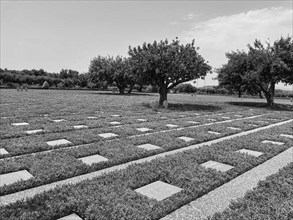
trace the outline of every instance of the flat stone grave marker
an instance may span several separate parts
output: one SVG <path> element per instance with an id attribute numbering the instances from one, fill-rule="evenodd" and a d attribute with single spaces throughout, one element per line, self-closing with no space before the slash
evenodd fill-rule
<path id="1" fill-rule="evenodd" d="M 148 119 L 137 119 L 137 121 L 144 122 L 148 121 L 146 120 Z"/>
<path id="2" fill-rule="evenodd" d="M 159 201 L 161 201 L 181 191 L 183 189 L 169 184 L 165 183 L 161 181 L 157 181 L 152 183 L 137 189 L 135 191 L 143 195 L 156 200 Z"/>
<path id="3" fill-rule="evenodd" d="M 90 116 L 86 118 L 90 119 L 97 119 L 99 117 L 92 116 Z"/>
<path id="4" fill-rule="evenodd" d="M 47 144 L 51 146 L 55 146 L 64 145 L 71 144 L 71 142 L 65 139 L 61 139 L 57 140 L 51 141 L 46 142 Z"/>
<path id="5" fill-rule="evenodd" d="M 88 128 L 88 126 L 82 125 L 77 125 L 73 126 L 74 128 L 75 129 L 79 129 Z"/>
<path id="6" fill-rule="evenodd" d="M 234 127 L 226 127 L 232 130 L 242 130 L 242 129 Z"/>
<path id="7" fill-rule="evenodd" d="M 120 117 L 120 115 L 110 115 L 113 117 Z"/>
<path id="8" fill-rule="evenodd" d="M 108 159 L 97 154 L 95 155 L 93 155 L 85 157 L 84 157 L 78 159 L 82 161 L 82 162 L 87 164 L 90 165 L 94 163 L 105 162 L 103 161 L 108 161 Z"/>
<path id="9" fill-rule="evenodd" d="M 0 148 L 0 155 L 2 155 L 9 154 L 6 150 L 5 148 Z"/>
<path id="10" fill-rule="evenodd" d="M 112 121 L 114 122 L 108 122 L 112 125 L 120 125 L 121 123 L 117 121 Z"/>
<path id="11" fill-rule="evenodd" d="M 257 121 L 255 122 L 262 123 L 268 123 L 270 122 L 259 120 L 261 121 Z"/>
<path id="12" fill-rule="evenodd" d="M 119 136 L 117 134 L 111 133 L 101 133 L 103 134 L 98 134 L 99 136 L 105 138 L 109 138 Z"/>
<path id="13" fill-rule="evenodd" d="M 186 142 L 192 141 L 195 139 L 193 138 L 183 136 L 181 137 L 177 137 L 180 139 L 185 141 Z"/>
<path id="14" fill-rule="evenodd" d="M 65 119 L 54 119 L 56 120 L 52 120 L 57 123 L 60 122 L 65 121 Z"/>
<path id="15" fill-rule="evenodd" d="M 27 170 L 20 170 L 22 171 L 18 171 L 10 173 L 0 175 L 0 187 L 6 185 L 4 184 L 8 185 L 16 182 L 22 180 L 27 180 L 33 177 Z"/>
<path id="16" fill-rule="evenodd" d="M 195 113 L 194 114 L 194 115 L 199 116 L 201 114 Z"/>
<path id="17" fill-rule="evenodd" d="M 29 130 L 25 132 L 28 134 L 34 134 L 39 133 L 45 131 L 41 129 L 36 129 L 38 130 Z"/>
<path id="18" fill-rule="evenodd" d="M 221 172 L 225 172 L 235 167 L 229 165 L 209 160 L 211 161 L 208 161 L 200 165 L 206 168 L 216 169 L 216 170 Z"/>
<path id="19" fill-rule="evenodd" d="M 223 116 L 222 118 L 225 119 L 230 119 L 230 117 Z"/>
<path id="20" fill-rule="evenodd" d="M 199 124 L 201 122 L 191 121 L 186 121 L 189 123 L 195 124 Z"/>
<path id="21" fill-rule="evenodd" d="M 213 122 L 217 120 L 213 119 L 208 119 L 209 121 L 213 121 Z"/>
<path id="22" fill-rule="evenodd" d="M 185 115 L 178 115 L 181 117 L 185 117 Z"/>
<path id="23" fill-rule="evenodd" d="M 145 128 L 137 128 L 135 129 L 141 132 L 146 132 L 151 130 L 153 129 Z"/>
<path id="24" fill-rule="evenodd" d="M 236 117 L 244 117 L 241 115 L 233 115 Z"/>
<path id="25" fill-rule="evenodd" d="M 152 150 L 161 149 L 161 147 L 155 145 L 149 144 L 142 144 L 144 145 L 139 145 L 135 147 L 141 148 L 147 150 Z"/>
<path id="26" fill-rule="evenodd" d="M 30 124 L 26 122 L 22 122 L 20 123 L 12 123 L 13 126 L 21 126 L 28 125 Z"/>
<path id="27" fill-rule="evenodd" d="M 221 133 L 212 131 L 208 131 L 208 133 L 218 135 L 222 134 Z"/>
<path id="28" fill-rule="evenodd" d="M 242 149 L 235 152 L 243 153 L 246 153 L 253 156 L 258 157 L 264 153 L 256 151 L 246 149 Z"/>
<path id="29" fill-rule="evenodd" d="M 250 126 L 257 127 L 259 125 L 251 124 L 247 124 Z"/>
<path id="30" fill-rule="evenodd" d="M 265 141 L 262 141 L 262 143 L 268 143 L 278 145 L 284 145 L 284 143 L 283 142 L 279 142 L 267 140 L 263 140 Z"/>
<path id="31" fill-rule="evenodd" d="M 167 119 L 167 117 L 163 116 L 159 118 L 163 119 Z"/>
<path id="32" fill-rule="evenodd" d="M 180 127 L 178 125 L 170 124 L 166 124 L 167 127 L 171 128 Z"/>
<path id="33" fill-rule="evenodd" d="M 68 215 L 58 219 L 56 220 L 84 220 L 78 216 L 78 215 L 74 213 L 69 215 Z"/>
<path id="34" fill-rule="evenodd" d="M 280 136 L 289 138 L 293 139 L 293 135 L 283 134 L 280 135 Z"/>

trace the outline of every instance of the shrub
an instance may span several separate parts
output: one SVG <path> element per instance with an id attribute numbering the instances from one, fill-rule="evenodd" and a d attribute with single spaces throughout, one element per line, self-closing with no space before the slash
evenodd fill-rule
<path id="1" fill-rule="evenodd" d="M 146 92 L 150 92 L 157 93 L 159 90 L 160 89 L 156 86 L 150 86 L 152 85 L 146 87 Z"/>
<path id="2" fill-rule="evenodd" d="M 42 86 L 42 89 L 49 89 L 49 83 L 46 81 L 45 81 Z"/>
<path id="3" fill-rule="evenodd" d="M 185 84 L 181 84 L 177 86 L 174 90 L 175 94 L 176 92 L 183 93 L 195 93 L 197 90 L 197 88 L 188 83 L 183 83 Z"/>

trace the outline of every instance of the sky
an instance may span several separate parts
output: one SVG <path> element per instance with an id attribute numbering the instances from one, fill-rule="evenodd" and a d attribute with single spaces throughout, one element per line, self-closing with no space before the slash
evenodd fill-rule
<path id="1" fill-rule="evenodd" d="M 199 52 L 209 63 L 213 68 L 218 68 L 227 62 L 225 53 L 237 50 L 247 50 L 247 45 L 252 44 L 255 39 L 259 39 L 263 42 L 267 41 L 273 42 L 283 36 L 293 36 L 293 2 L 283 0 L 275 1 L 209 1 L 122 1 L 68 1 L 5 1 L 1 0 L 1 49 L 0 64 L 1 68 L 21 70 L 26 69 L 43 69 L 48 72 L 58 72 L 62 69 L 73 69 L 82 73 L 87 72 L 91 60 L 98 55 L 107 56 L 114 56 L 119 55 L 128 56 L 128 46 L 134 47 L 143 44 L 144 42 L 151 43 L 155 40 L 159 41 L 167 39 L 171 40 L 178 36 L 182 44 L 190 43 L 194 38 L 196 46 L 200 47 Z M 206 75 L 205 80 L 198 80 L 196 85 L 200 86 L 207 85 L 217 85 L 216 73 Z M 279 85 L 277 88 L 293 90 L 292 86 Z"/>

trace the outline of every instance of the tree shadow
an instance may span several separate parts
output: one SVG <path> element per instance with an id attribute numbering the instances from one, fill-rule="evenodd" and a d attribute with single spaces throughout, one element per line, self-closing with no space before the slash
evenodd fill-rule
<path id="1" fill-rule="evenodd" d="M 157 96 L 157 94 L 149 93 L 124 93 L 120 94 L 122 93 L 105 92 L 92 92 L 89 94 L 100 95 L 115 96 Z"/>
<path id="2" fill-rule="evenodd" d="M 228 104 L 236 106 L 248 107 L 261 108 L 269 110 L 282 111 L 293 111 L 293 105 L 275 103 L 274 106 L 268 106 L 267 103 L 253 102 L 225 102 Z"/>
<path id="3" fill-rule="evenodd" d="M 222 110 L 223 109 L 219 106 L 211 105 L 205 105 L 191 104 L 173 103 L 169 103 L 168 106 L 168 110 L 173 111 L 205 111 L 214 112 Z M 147 108 L 151 109 L 150 104 L 148 103 L 142 103 L 143 106 Z M 164 109 L 164 107 L 163 107 L 161 107 L 157 110 Z"/>

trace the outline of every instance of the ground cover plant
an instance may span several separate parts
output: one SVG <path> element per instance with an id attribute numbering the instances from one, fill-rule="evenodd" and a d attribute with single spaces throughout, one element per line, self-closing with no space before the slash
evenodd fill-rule
<path id="1" fill-rule="evenodd" d="M 1 215 L 8 219 L 14 217 L 18 218 L 25 217 L 29 219 L 41 218 L 45 219 L 61 217 L 72 212 L 77 212 L 80 216 L 92 219 L 118 219 L 122 217 L 129 219 L 157 219 L 163 216 L 185 204 L 201 196 L 211 190 L 226 182 L 272 157 L 288 148 L 292 144 L 292 140 L 287 140 L 278 135 L 292 127 L 292 122 L 285 127 L 270 129 L 234 139 L 228 140 L 223 142 L 158 159 L 151 162 L 141 164 L 133 165 L 126 169 L 121 171 L 115 172 L 78 184 L 74 187 L 66 186 L 47 192 L 25 202 L 21 202 L 1 208 Z M 183 190 L 177 194 L 160 202 L 148 198 L 140 195 L 133 191 L 135 189 L 158 180 L 183 188 Z M 208 160 L 212 160 L 227 164 L 234 166 L 234 168 L 224 173 L 209 169 L 205 169 L 198 165 Z M 264 152 L 260 157 L 255 157 L 240 153 L 234 152 L 243 148 Z M 269 144 L 260 144 L 261 141 L 270 138 L 287 143 L 281 146 L 276 146 Z"/>
<path id="2" fill-rule="evenodd" d="M 1 195 L 7 194 L 52 182 L 87 173 L 168 151 L 215 139 L 275 123 L 292 119 L 292 112 L 285 109 L 271 110 L 271 109 L 238 106 L 225 103 L 235 100 L 227 97 L 197 96 L 196 98 L 189 95 L 173 94 L 169 95 L 170 104 L 168 109 L 152 110 L 149 106 L 150 101 L 159 97 L 151 94 L 145 94 L 119 96 L 89 91 L 28 91 L 27 94 L 4 90 L 0 105 L 1 111 L 1 124 L 0 128 L 1 140 L 0 148 L 4 148 L 10 152 L 0 156 L 6 160 L 0 160 L 0 174 L 8 173 L 25 169 L 32 173 L 34 178 L 9 185 L 0 188 Z M 232 164 L 238 164 L 238 152 L 234 160 L 235 153 L 226 155 L 226 150 L 231 151 L 236 144 L 238 147 L 249 148 L 265 152 L 255 163 L 250 161 L 254 166 L 266 160 L 288 148 L 292 142 L 289 138 L 279 137 L 280 133 L 292 133 L 292 122 L 273 129 L 266 130 L 251 136 L 251 139 L 232 141 L 228 148 L 224 146 L 228 142 L 223 142 L 224 151 L 220 150 L 218 155 L 213 151 L 199 155 L 209 155 L 209 158 Z M 109 159 L 108 161 L 89 165 L 82 163 L 78 158 L 88 156 L 98 154 Z M 50 147 L 44 142 L 64 138 L 72 141 L 71 145 Z M 149 151 L 135 147 L 147 143 L 158 145 L 160 149 Z M 269 144 L 260 144 L 264 139 L 284 142 L 286 144 L 278 147 Z M 119 134 L 110 140 L 101 138 L 97 134 L 111 132 Z M 25 131 L 35 129 L 44 129 L 42 133 L 27 135 Z M 29 126 L 14 126 L 10 124 L 19 122 L 29 122 Z M 153 129 L 146 134 L 135 129 L 144 127 Z M 74 129 L 73 125 L 87 125 L 89 127 L 84 129 Z M 116 193 L 121 194 L 115 191 L 109 200 L 116 204 Z M 188 142 L 179 139 L 182 135 L 194 139 Z M 108 123 L 115 121 L 121 122 L 121 127 L 116 127 Z M 163 208 L 163 212 L 159 211 L 155 216 L 160 216 L 169 212 Z M 181 129 L 167 127 L 166 124 L 176 124 Z M 94 204 L 88 213 L 95 213 L 97 208 Z M 132 198 L 134 193 L 131 191 L 130 196 L 127 200 L 134 205 Z M 63 207 L 61 212 L 57 212 L 56 216 L 63 216 L 65 212 Z M 51 121 L 55 119 L 65 119 L 65 121 L 58 123 Z M 150 203 L 147 199 L 145 204 L 138 209 L 150 210 L 143 206 Z M 181 201 L 173 206 L 173 209 L 185 203 Z M 219 135 L 207 133 L 208 131 L 219 132 Z M 115 212 L 118 217 L 121 213 L 120 208 Z M 108 206 L 107 212 L 113 208 L 109 202 Z M 262 116 L 250 119 L 246 117 L 262 115 Z M 215 180 L 215 185 L 209 185 L 207 188 L 220 184 Z M 195 121 L 200 123 L 194 125 L 189 121 Z M 52 150 L 43 154 L 37 152 Z M 206 185 L 201 193 L 206 193 Z M 28 210 L 28 218 L 33 218 Z M 145 119 L 148 121 L 137 121 L 137 119 Z M 227 127 L 232 127 L 242 129 L 236 130 Z M 241 169 L 236 175 L 245 171 Z M 47 213 L 48 218 L 54 218 Z M 85 212 L 81 211 L 82 215 L 85 216 Z M 198 165 L 200 160 L 196 157 Z M 148 212 L 143 216 L 148 217 Z M 200 126 L 191 128 L 188 126 Z M 98 117 L 93 119 L 87 117 Z M 78 211 L 73 209 L 69 211 Z M 243 168 L 247 167 L 242 164 Z M 33 155 L 29 153 L 37 153 Z"/>
<path id="3" fill-rule="evenodd" d="M 216 213 L 211 219 L 215 220 L 222 219 L 249 219 L 253 216 L 254 219 L 293 219 L 293 209 L 292 211 L 293 203 L 292 199 L 293 195 L 293 162 L 283 168 L 277 173 L 268 177 L 266 180 L 259 182 L 256 188 L 246 193 L 245 197 L 232 202 L 229 208 L 221 213 Z"/>

